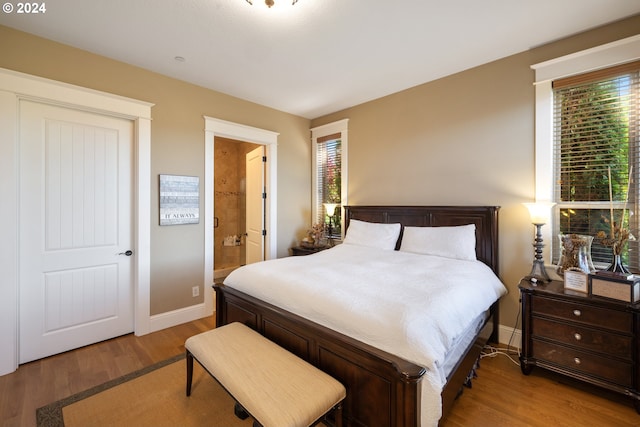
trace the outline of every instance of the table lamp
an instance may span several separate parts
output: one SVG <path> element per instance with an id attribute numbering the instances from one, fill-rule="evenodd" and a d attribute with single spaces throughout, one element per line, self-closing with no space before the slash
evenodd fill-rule
<path id="1" fill-rule="evenodd" d="M 333 232 L 332 227 L 332 220 L 335 214 L 335 210 L 338 205 L 339 204 L 333 203 L 323 203 L 326 213 L 329 217 L 328 234 L 330 240 Z"/>
<path id="2" fill-rule="evenodd" d="M 537 282 L 550 282 L 551 280 L 546 271 L 543 258 L 543 249 L 544 245 L 541 231 L 541 227 L 545 224 L 549 222 L 550 216 L 550 209 L 556 204 L 549 202 L 537 202 L 535 203 L 523 203 L 529 210 L 531 221 L 536 228 L 536 236 L 533 245 L 535 249 L 535 255 L 531 272 L 527 277 L 530 281 Z"/>

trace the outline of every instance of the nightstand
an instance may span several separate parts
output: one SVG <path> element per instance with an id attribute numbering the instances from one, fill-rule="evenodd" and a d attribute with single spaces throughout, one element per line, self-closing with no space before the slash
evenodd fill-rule
<path id="1" fill-rule="evenodd" d="M 300 246 L 295 246 L 297 247 L 292 247 L 291 250 L 293 256 L 300 256 L 307 255 L 319 252 L 323 250 L 328 249 L 331 247 L 329 246 L 310 247 Z"/>
<path id="2" fill-rule="evenodd" d="M 520 284 L 522 311 L 522 353 L 520 359 L 521 370 L 526 376 L 536 366 L 563 374 L 632 397 L 636 409 L 640 414 L 640 345 L 637 338 L 640 328 L 640 304 L 632 304 L 596 297 L 565 289 L 562 281 L 533 284 L 523 279 Z"/>

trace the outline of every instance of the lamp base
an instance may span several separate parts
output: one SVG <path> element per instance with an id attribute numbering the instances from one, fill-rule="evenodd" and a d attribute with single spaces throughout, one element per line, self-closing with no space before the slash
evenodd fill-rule
<path id="1" fill-rule="evenodd" d="M 534 260 L 533 263 L 532 269 L 528 276 L 525 277 L 529 280 L 534 279 L 539 282 L 551 282 L 551 280 L 547 273 L 543 260 Z"/>

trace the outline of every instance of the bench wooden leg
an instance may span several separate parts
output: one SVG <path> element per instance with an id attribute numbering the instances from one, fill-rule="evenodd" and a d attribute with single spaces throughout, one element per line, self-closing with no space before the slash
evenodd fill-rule
<path id="1" fill-rule="evenodd" d="M 335 408 L 334 412 L 335 426 L 338 427 L 342 427 L 343 425 L 343 412 L 342 403 L 339 403 Z"/>
<path id="2" fill-rule="evenodd" d="M 323 423 L 323 425 L 328 425 L 332 427 L 343 427 L 343 419 L 342 402 L 335 406 L 324 416 L 320 419 L 315 422 L 311 427 L 316 427 Z M 331 420 L 331 415 L 333 415 L 334 421 Z"/>
<path id="3" fill-rule="evenodd" d="M 192 354 L 188 351 L 186 353 L 186 365 L 187 371 L 186 386 L 186 396 L 190 396 L 191 392 L 193 372 L 193 366 L 194 358 Z"/>
<path id="4" fill-rule="evenodd" d="M 248 412 L 238 403 L 236 402 L 234 406 L 234 413 L 236 417 L 242 420 L 246 420 L 249 416 Z"/>

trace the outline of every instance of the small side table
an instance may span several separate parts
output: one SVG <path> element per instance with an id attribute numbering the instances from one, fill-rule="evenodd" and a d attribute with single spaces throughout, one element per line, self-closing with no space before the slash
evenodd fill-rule
<path id="1" fill-rule="evenodd" d="M 535 366 L 546 369 L 614 391 L 632 398 L 637 412 L 640 412 L 640 331 L 640 303 L 632 304 L 596 297 L 565 289 L 562 281 L 534 284 L 522 279 L 519 285 L 521 294 L 522 324 L 522 351 L 520 362 L 523 374 L 528 375 Z"/>
<path id="2" fill-rule="evenodd" d="M 296 246 L 291 248 L 291 252 L 293 256 L 301 256 L 313 254 L 321 251 L 330 248 L 329 246 L 318 246 L 310 247 L 300 246 Z"/>

